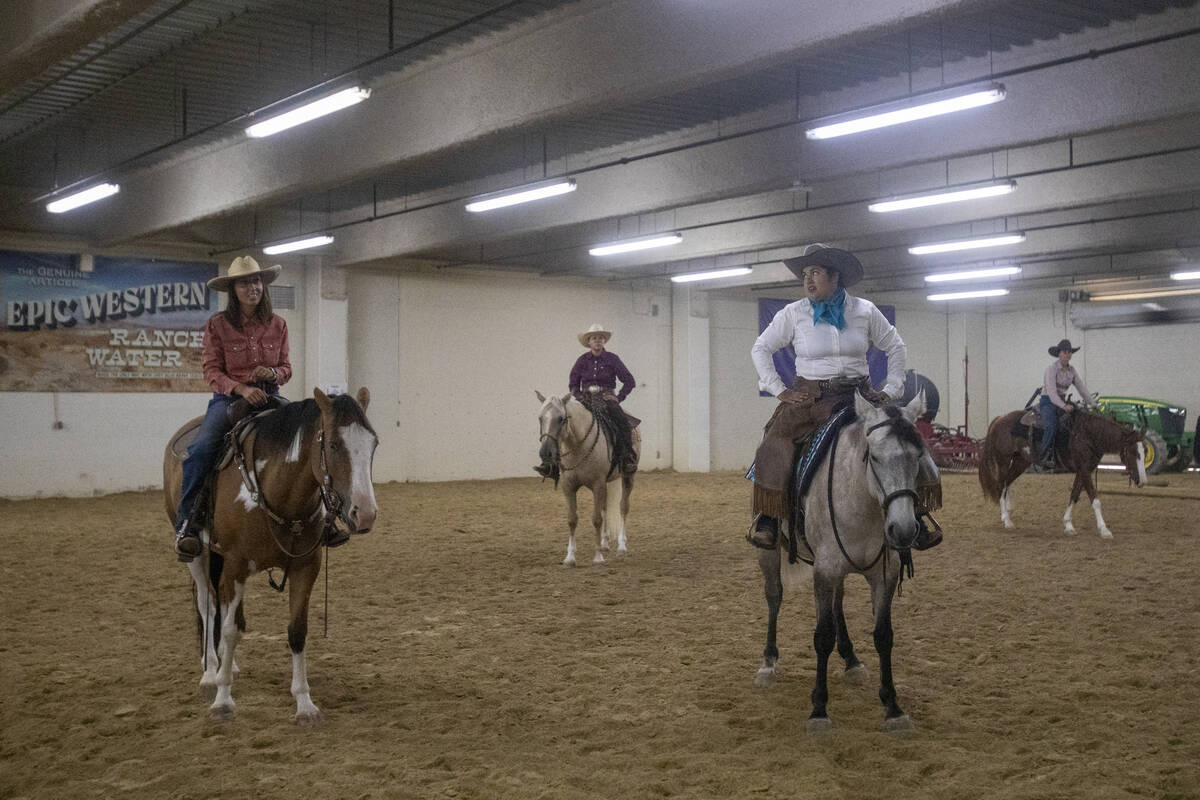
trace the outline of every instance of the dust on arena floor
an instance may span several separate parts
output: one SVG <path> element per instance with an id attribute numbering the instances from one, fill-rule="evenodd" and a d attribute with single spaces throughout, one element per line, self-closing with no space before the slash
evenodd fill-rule
<path id="1" fill-rule="evenodd" d="M 237 719 L 213 723 L 196 691 L 200 664 L 187 574 L 174 558 L 158 492 L 0 503 L 0 798 L 203 798 L 226 795 L 332 798 L 836 797 L 1007 798 L 1179 798 L 1200 796 L 1200 577 L 1200 474 L 1170 476 L 1170 485 L 1130 494 L 1105 493 L 1123 482 L 1105 475 L 1102 509 L 1116 539 L 1102 542 L 1086 504 L 1076 508 L 1077 537 L 1061 532 L 1070 476 L 1027 476 L 1017 483 L 1016 530 L 1005 531 L 971 475 L 946 476 L 945 544 L 916 558 L 916 574 L 895 604 L 896 678 L 901 703 L 918 728 L 903 739 L 883 734 L 865 580 L 852 577 L 847 586 L 847 624 L 873 679 L 863 688 L 831 680 L 832 736 L 814 739 L 804 735 L 813 675 L 811 595 L 787 594 L 779 634 L 783 680 L 769 691 L 753 685 L 765 634 L 765 605 L 754 553 L 744 541 L 749 491 L 740 474 L 639 474 L 629 524 L 630 556 L 599 567 L 562 568 L 566 544 L 562 496 L 536 479 L 379 485 L 379 528 L 333 552 L 313 598 L 308 676 L 325 724 L 307 729 L 292 725 L 285 601 L 257 576 L 247 591 L 248 632 L 238 650 Z M 590 531 L 579 541 L 581 565 L 592 557 Z"/>

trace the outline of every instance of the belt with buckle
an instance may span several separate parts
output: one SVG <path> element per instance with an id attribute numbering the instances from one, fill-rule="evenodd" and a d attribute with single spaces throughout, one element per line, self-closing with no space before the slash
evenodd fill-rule
<path id="1" fill-rule="evenodd" d="M 850 392 L 861 387 L 867 379 L 861 378 L 854 379 L 840 378 L 830 379 L 818 380 L 817 383 L 822 392 Z"/>

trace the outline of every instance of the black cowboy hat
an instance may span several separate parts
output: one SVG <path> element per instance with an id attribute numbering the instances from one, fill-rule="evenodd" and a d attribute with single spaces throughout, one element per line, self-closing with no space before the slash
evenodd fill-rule
<path id="1" fill-rule="evenodd" d="M 1072 347 L 1071 342 L 1067 339 L 1063 339 L 1056 346 L 1052 346 L 1047 350 L 1051 356 L 1057 357 L 1061 351 L 1065 350 L 1073 353 L 1078 351 L 1081 347 Z"/>
<path id="2" fill-rule="evenodd" d="M 858 258 L 846 250 L 830 247 L 814 246 L 804 255 L 782 261 L 797 277 L 803 279 L 802 270 L 807 266 L 820 266 L 839 273 L 842 287 L 848 287 L 860 281 L 864 275 L 864 269 Z"/>

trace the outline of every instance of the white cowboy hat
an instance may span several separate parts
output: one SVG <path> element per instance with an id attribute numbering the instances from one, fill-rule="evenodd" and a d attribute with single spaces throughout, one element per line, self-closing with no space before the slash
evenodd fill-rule
<path id="1" fill-rule="evenodd" d="M 281 265 L 277 264 L 266 268 L 261 267 L 255 259 L 247 255 L 235 258 L 230 265 L 226 275 L 208 280 L 207 285 L 213 290 L 225 292 L 231 290 L 234 280 L 260 274 L 264 286 L 274 282 L 281 269 Z"/>
<path id="2" fill-rule="evenodd" d="M 611 338 L 612 332 L 605 330 L 603 326 L 598 323 L 589 326 L 589 329 L 577 335 L 579 342 L 585 347 L 590 347 L 588 340 L 592 335 L 601 335 L 606 343 Z"/>

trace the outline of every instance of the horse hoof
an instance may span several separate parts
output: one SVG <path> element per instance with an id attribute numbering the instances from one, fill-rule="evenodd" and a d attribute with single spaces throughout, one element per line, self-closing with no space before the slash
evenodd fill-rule
<path id="1" fill-rule="evenodd" d="M 1112 539 L 1113 535 L 1111 531 L 1105 530 L 1100 532 L 1100 537 L 1103 539 Z"/>
<path id="2" fill-rule="evenodd" d="M 1015 523 L 1012 522 L 1005 519 L 1004 524 L 1005 528 L 1010 530 L 1016 528 Z"/>
<path id="3" fill-rule="evenodd" d="M 297 713 L 292 718 L 293 724 L 303 727 L 319 727 L 323 722 L 323 716 L 319 709 L 311 712 Z"/>
<path id="4" fill-rule="evenodd" d="M 210 708 L 210 715 L 213 722 L 222 723 L 227 723 L 232 721 L 235 716 L 235 707 L 232 705 L 222 705 L 220 706 L 214 706 Z"/>
<path id="5" fill-rule="evenodd" d="M 1077 534 L 1077 530 L 1073 526 L 1064 528 L 1064 534 L 1072 536 Z"/>
<path id="6" fill-rule="evenodd" d="M 567 558 L 562 562 L 563 566 L 572 567 L 576 567 L 576 562 L 574 558 Z"/>
<path id="7" fill-rule="evenodd" d="M 883 729 L 886 733 L 896 733 L 900 734 L 911 733 L 915 731 L 915 727 L 910 718 L 907 714 L 902 714 L 898 716 L 885 719 Z"/>
<path id="8" fill-rule="evenodd" d="M 826 736 L 831 732 L 832 726 L 830 719 L 828 717 L 808 718 L 806 725 L 806 732 L 811 736 Z"/>
<path id="9" fill-rule="evenodd" d="M 595 565 L 601 565 L 605 564 L 605 560 L 603 554 L 597 552 L 594 557 L 592 564 Z"/>
<path id="10" fill-rule="evenodd" d="M 861 663 L 846 669 L 843 679 L 846 684 L 854 686 L 863 686 L 869 681 L 869 674 L 865 666 Z"/>
<path id="11" fill-rule="evenodd" d="M 624 557 L 628 555 L 628 551 L 626 547 L 620 546 L 617 552 L 617 557 Z"/>
<path id="12" fill-rule="evenodd" d="M 215 699 L 217 692 L 217 687 L 215 683 L 207 683 L 201 682 L 198 688 L 198 692 L 201 698 L 210 702 Z"/>
<path id="13" fill-rule="evenodd" d="M 775 668 L 767 667 L 762 667 L 757 671 L 755 679 L 755 684 L 760 687 L 767 688 L 775 685 L 778 680 L 778 674 Z"/>

